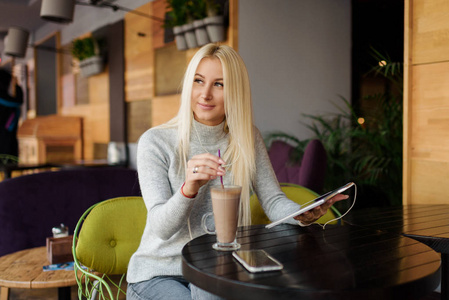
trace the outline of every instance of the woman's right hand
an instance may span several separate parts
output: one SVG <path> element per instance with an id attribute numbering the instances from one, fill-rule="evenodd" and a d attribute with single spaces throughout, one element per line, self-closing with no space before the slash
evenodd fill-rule
<path id="1" fill-rule="evenodd" d="M 185 183 L 183 189 L 183 193 L 187 196 L 192 196 L 198 193 L 200 187 L 206 184 L 210 180 L 215 179 L 219 176 L 224 176 L 226 173 L 225 169 L 221 166 L 226 163 L 219 157 L 208 153 L 204 153 L 197 155 L 193 156 L 187 163 L 186 176 Z"/>

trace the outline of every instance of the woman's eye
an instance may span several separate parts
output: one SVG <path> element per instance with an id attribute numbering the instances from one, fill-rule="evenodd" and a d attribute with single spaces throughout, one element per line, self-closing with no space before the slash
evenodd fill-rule
<path id="1" fill-rule="evenodd" d="M 222 87 L 224 86 L 223 83 L 219 82 L 217 82 L 216 81 L 215 86 Z"/>
<path id="2" fill-rule="evenodd" d="M 197 83 L 201 84 L 203 81 L 200 79 L 195 79 L 194 82 Z"/>

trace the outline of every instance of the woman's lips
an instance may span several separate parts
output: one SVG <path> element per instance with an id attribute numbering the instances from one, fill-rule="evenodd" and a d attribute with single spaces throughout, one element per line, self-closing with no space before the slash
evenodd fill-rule
<path id="1" fill-rule="evenodd" d="M 206 110 L 211 110 L 215 107 L 214 105 L 210 105 L 199 103 L 198 104 L 198 105 L 201 109 Z"/>

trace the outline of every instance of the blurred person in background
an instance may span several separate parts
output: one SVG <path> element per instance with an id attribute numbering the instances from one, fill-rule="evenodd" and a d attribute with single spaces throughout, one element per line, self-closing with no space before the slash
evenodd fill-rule
<path id="1" fill-rule="evenodd" d="M 20 109 L 23 102 L 23 94 L 22 90 L 15 82 L 10 72 L 4 69 L 0 69 L 0 154 L 6 154 L 18 157 L 18 146 L 17 135 L 18 123 L 20 115 Z"/>

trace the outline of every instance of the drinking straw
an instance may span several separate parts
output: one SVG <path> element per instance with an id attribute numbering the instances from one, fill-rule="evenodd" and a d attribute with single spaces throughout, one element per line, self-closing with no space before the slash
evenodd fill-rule
<path id="1" fill-rule="evenodd" d="M 221 175 L 220 178 L 222 189 L 224 189 L 223 181 L 223 177 Z M 220 159 L 221 157 L 220 148 L 219 150 L 218 148 L 218 155 Z"/>

